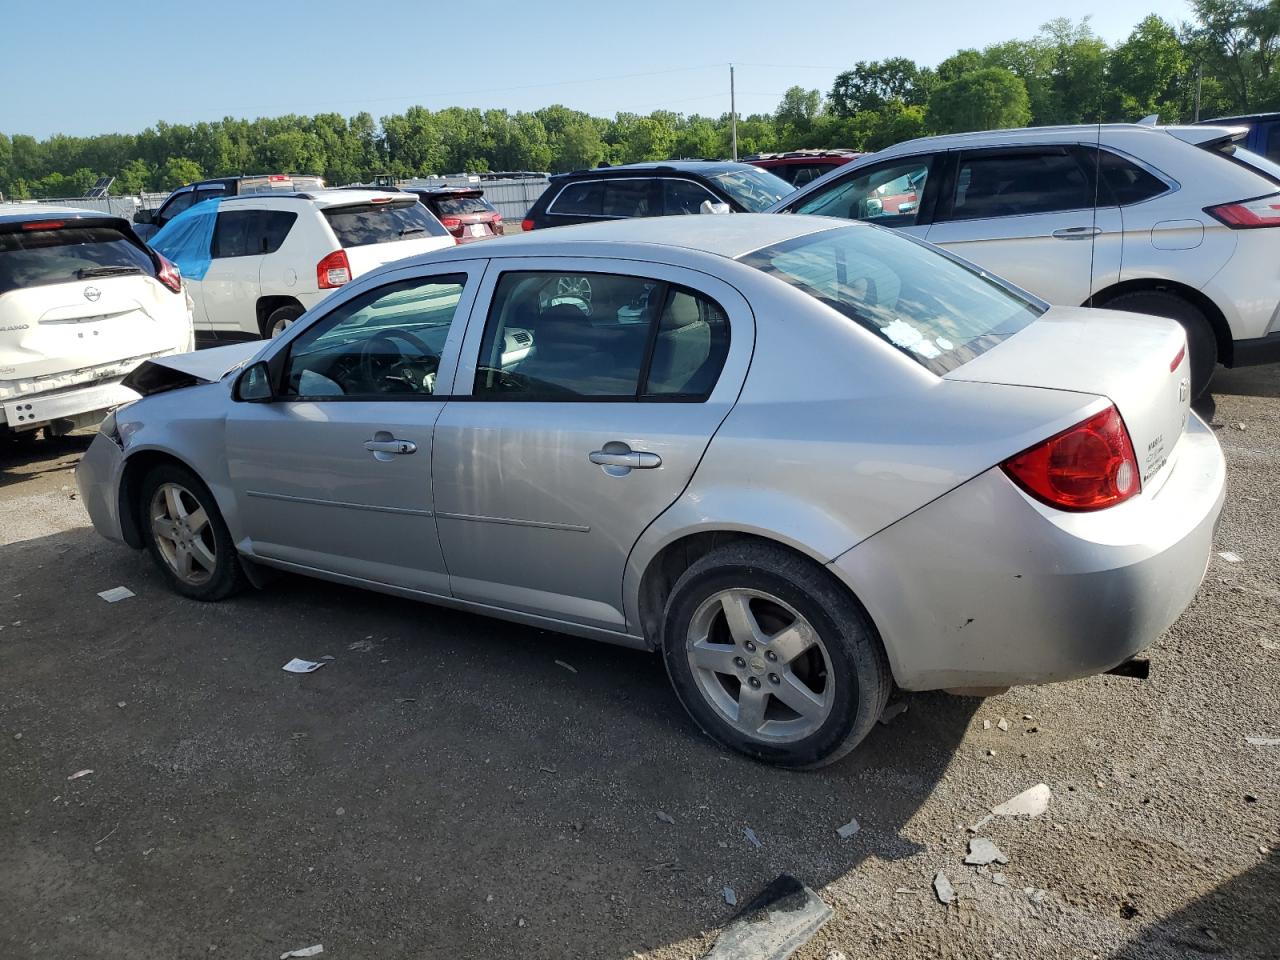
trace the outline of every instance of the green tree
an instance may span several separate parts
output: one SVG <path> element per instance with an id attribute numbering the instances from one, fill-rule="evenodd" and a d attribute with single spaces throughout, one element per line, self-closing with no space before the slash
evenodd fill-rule
<path id="1" fill-rule="evenodd" d="M 154 171 L 146 162 L 135 157 L 124 164 L 116 175 L 116 180 L 113 188 L 118 194 L 131 195 L 145 191 L 153 178 Z"/>
<path id="2" fill-rule="evenodd" d="M 812 131 L 822 108 L 822 96 L 819 90 L 807 90 L 799 86 L 793 86 L 786 91 L 774 114 L 774 120 L 780 142 L 786 145 L 796 145 L 803 141 Z"/>
<path id="3" fill-rule="evenodd" d="M 183 157 L 169 157 L 157 170 L 152 180 L 152 188 L 158 191 L 168 191 L 203 178 L 204 174 L 200 165 L 193 160 Z"/>
<path id="4" fill-rule="evenodd" d="M 934 78 L 931 70 L 919 68 L 910 58 L 896 57 L 880 61 L 860 61 L 850 70 L 838 74 L 828 96 L 832 111 L 839 117 L 850 117 L 861 111 L 878 111 L 891 101 L 898 101 L 905 105 L 921 105 L 925 103 Z"/>
<path id="5" fill-rule="evenodd" d="M 1107 62 L 1108 114 L 1112 120 L 1135 120 L 1148 114 L 1160 114 L 1164 120 L 1176 120 L 1179 107 L 1180 88 L 1190 72 L 1190 63 L 1174 28 L 1154 14 L 1141 21 L 1127 39 L 1112 50 Z"/>
<path id="6" fill-rule="evenodd" d="M 1026 87 L 1022 80 L 1009 71 L 1001 68 L 988 67 L 965 74 L 935 89 L 930 97 L 927 114 L 928 126 L 937 134 L 1025 126 L 1031 117 Z"/>

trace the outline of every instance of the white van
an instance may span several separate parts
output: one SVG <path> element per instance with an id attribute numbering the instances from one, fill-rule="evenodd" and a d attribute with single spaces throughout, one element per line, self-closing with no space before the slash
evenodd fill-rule
<path id="1" fill-rule="evenodd" d="M 46 435 L 58 435 L 99 422 L 112 407 L 137 398 L 137 393 L 121 385 L 122 378 L 145 360 L 191 350 L 194 346 L 191 304 L 177 268 L 140 241 L 126 220 L 95 211 L 28 204 L 0 206 L 0 437 L 28 434 L 42 427 Z"/>

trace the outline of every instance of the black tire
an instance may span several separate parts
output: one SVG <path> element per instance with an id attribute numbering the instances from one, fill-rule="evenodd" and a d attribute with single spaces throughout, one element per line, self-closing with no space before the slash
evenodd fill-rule
<path id="1" fill-rule="evenodd" d="M 174 591 L 192 599 L 211 602 L 222 600 L 241 590 L 248 582 L 241 567 L 235 546 L 213 496 L 207 487 L 193 472 L 178 464 L 162 464 L 151 470 L 142 482 L 138 511 L 144 542 L 154 561 Z M 184 581 L 171 566 L 158 542 L 151 512 L 151 505 L 161 485 L 176 484 L 187 490 L 194 501 L 206 512 L 215 562 L 205 582 L 195 584 Z"/>
<path id="2" fill-rule="evenodd" d="M 1182 325 L 1187 334 L 1192 399 L 1200 397 L 1207 389 L 1212 379 L 1218 359 L 1217 339 L 1209 319 L 1200 308 L 1177 294 L 1161 290 L 1143 290 L 1119 295 L 1098 305 L 1110 309 L 1164 317 L 1175 320 Z"/>
<path id="3" fill-rule="evenodd" d="M 278 325 L 282 324 L 286 327 L 300 317 L 304 311 L 301 306 L 294 304 L 289 304 L 277 308 L 266 317 L 261 326 L 261 332 L 264 339 L 270 339 L 275 335 L 274 331 Z"/>
<path id="4" fill-rule="evenodd" d="M 662 650 L 667 671 L 679 700 L 703 732 L 722 744 L 757 760 L 791 768 L 815 768 L 834 762 L 855 748 L 867 735 L 882 714 L 892 689 L 892 676 L 877 632 L 858 602 L 819 565 L 773 544 L 745 541 L 715 549 L 696 562 L 675 582 L 665 609 Z M 830 663 L 830 680 L 834 681 L 831 709 L 816 730 L 800 739 L 779 743 L 741 733 L 710 701 L 690 662 L 688 643 L 690 625 L 696 613 L 725 590 L 740 590 L 764 592 L 792 607 L 814 628 Z"/>

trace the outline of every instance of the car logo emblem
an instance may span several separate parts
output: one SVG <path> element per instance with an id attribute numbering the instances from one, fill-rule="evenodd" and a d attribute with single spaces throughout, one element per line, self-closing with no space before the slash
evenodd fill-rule
<path id="1" fill-rule="evenodd" d="M 101 293 L 99 289 L 93 286 L 87 286 L 83 292 L 85 298 L 91 302 L 95 302 L 99 300 Z"/>
<path id="2" fill-rule="evenodd" d="M 1189 380 L 1184 378 L 1179 383 L 1179 401 L 1183 402 L 1187 401 L 1189 394 Z"/>

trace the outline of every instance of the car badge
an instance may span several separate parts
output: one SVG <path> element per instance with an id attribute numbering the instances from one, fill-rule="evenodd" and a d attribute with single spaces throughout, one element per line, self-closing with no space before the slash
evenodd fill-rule
<path id="1" fill-rule="evenodd" d="M 95 302 L 98 301 L 101 295 L 101 291 L 97 288 L 93 286 L 88 286 L 82 291 L 85 298 L 91 302 Z"/>

